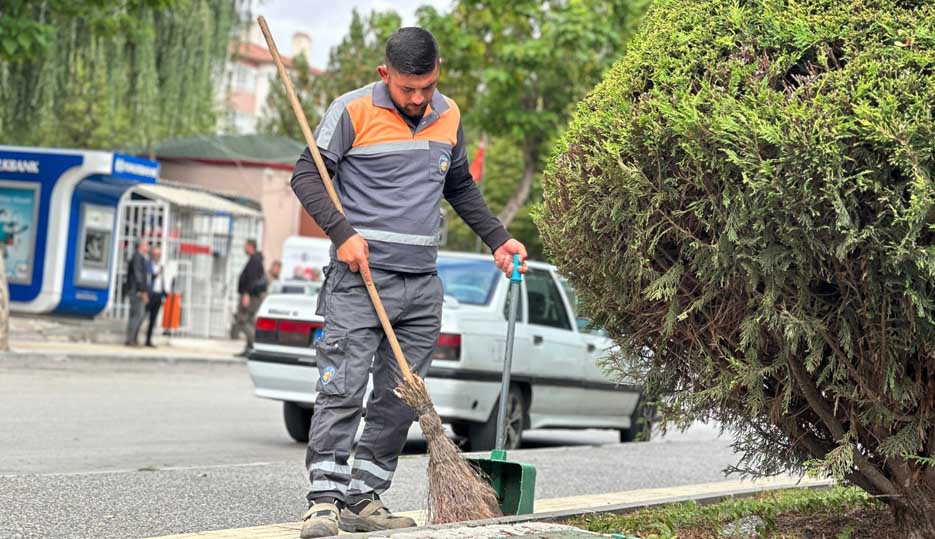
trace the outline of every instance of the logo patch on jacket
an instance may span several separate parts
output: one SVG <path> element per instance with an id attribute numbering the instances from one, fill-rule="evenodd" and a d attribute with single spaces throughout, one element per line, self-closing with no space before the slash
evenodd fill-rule
<path id="1" fill-rule="evenodd" d="M 438 163 L 438 170 L 439 174 L 444 175 L 446 174 L 449 168 L 450 162 L 450 158 L 444 154 L 440 156 Z"/>
<path id="2" fill-rule="evenodd" d="M 321 376 L 321 380 L 323 385 L 327 385 L 333 381 L 336 372 L 334 367 L 329 366 L 323 370 Z"/>

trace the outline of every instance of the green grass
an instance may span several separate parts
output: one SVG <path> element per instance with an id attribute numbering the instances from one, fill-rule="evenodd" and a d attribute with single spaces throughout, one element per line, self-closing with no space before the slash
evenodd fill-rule
<path id="1" fill-rule="evenodd" d="M 708 527 L 715 529 L 726 523 L 748 516 L 756 515 L 764 519 L 768 531 L 776 516 L 784 513 L 843 512 L 859 508 L 878 508 L 878 503 L 860 489 L 835 487 L 825 490 L 794 489 L 764 493 L 752 498 L 733 499 L 710 505 L 703 506 L 693 502 L 669 505 L 626 514 L 603 514 L 578 517 L 567 523 L 594 532 L 619 534 L 625 536 L 635 534 L 643 538 L 655 537 L 662 539 L 672 538 L 678 530 L 695 527 Z"/>

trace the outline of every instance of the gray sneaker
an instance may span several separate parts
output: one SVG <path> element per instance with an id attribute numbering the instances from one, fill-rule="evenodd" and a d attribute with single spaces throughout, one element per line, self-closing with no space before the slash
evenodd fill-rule
<path id="1" fill-rule="evenodd" d="M 413 527 L 417 524 L 412 518 L 393 515 L 378 497 L 374 494 L 373 498 L 360 500 L 353 504 L 349 504 L 342 510 L 339 523 L 340 529 L 346 532 L 366 532 Z"/>
<path id="2" fill-rule="evenodd" d="M 307 539 L 336 536 L 339 532 L 340 515 L 340 511 L 334 503 L 318 502 L 314 502 L 304 516 L 300 535 L 301 539 Z"/>

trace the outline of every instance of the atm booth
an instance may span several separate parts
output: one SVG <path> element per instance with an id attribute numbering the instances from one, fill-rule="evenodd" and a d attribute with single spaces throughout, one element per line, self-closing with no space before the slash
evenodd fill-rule
<path id="1" fill-rule="evenodd" d="M 112 152 L 5 146 L 0 145 L 0 239 L 4 244 L 4 264 L 10 290 L 11 312 L 50 313 L 84 316 L 94 316 L 104 310 L 108 303 L 115 261 L 117 220 L 120 204 L 128 190 L 140 184 L 155 184 L 159 170 L 157 162 Z"/>
<path id="2" fill-rule="evenodd" d="M 159 163 L 114 152 L 0 146 L 0 240 L 4 245 L 4 265 L 10 289 L 11 311 L 127 320 L 129 308 L 121 286 L 137 241 L 143 239 L 162 249 L 168 288 L 180 300 L 176 321 L 164 326 L 176 335 L 206 337 L 228 336 L 237 304 L 237 278 L 247 259 L 242 246 L 247 238 L 263 238 L 263 212 L 190 185 L 158 180 Z"/>

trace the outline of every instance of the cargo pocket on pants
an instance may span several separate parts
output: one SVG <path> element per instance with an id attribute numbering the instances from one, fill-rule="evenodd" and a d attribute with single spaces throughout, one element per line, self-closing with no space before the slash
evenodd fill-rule
<path id="1" fill-rule="evenodd" d="M 323 279 L 321 287 L 319 289 L 316 305 L 315 314 L 320 316 L 324 315 L 327 288 L 331 274 L 333 273 L 334 263 L 333 263 L 323 268 Z"/>
<path id="2" fill-rule="evenodd" d="M 323 282 L 318 294 L 315 313 L 320 316 L 325 316 L 327 309 L 327 304 L 329 297 L 333 292 L 342 279 L 349 271 L 346 264 L 334 261 L 329 265 L 324 268 Z"/>
<path id="3" fill-rule="evenodd" d="M 334 335 L 326 335 L 316 343 L 317 361 L 319 368 L 319 378 L 316 389 L 321 393 L 328 395 L 341 396 L 346 395 L 346 347 L 348 338 L 346 333 Z"/>

